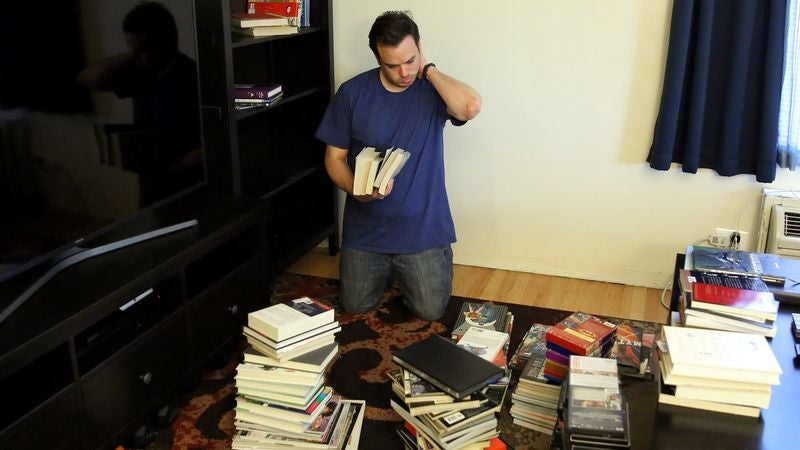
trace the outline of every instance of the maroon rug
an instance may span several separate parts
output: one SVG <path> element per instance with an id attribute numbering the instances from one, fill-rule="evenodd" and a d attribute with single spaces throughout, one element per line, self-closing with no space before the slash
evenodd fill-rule
<path id="1" fill-rule="evenodd" d="M 386 372 L 394 366 L 391 360 L 391 352 L 435 333 L 448 335 L 463 302 L 476 300 L 453 297 L 442 319 L 435 322 L 422 321 L 411 315 L 403 305 L 400 293 L 389 288 L 379 309 L 368 313 L 353 315 L 337 310 L 337 317 L 343 328 L 337 336 L 341 354 L 329 368 L 328 383 L 345 398 L 365 399 L 367 404 L 360 448 L 388 450 L 403 448 L 393 431 L 401 421 L 388 404 L 392 390 Z M 235 353 L 226 366 L 204 374 L 196 389 L 184 396 L 178 417 L 171 426 L 160 430 L 155 440 L 148 446 L 147 450 L 174 449 L 228 449 L 234 428 L 234 400 L 233 373 L 240 354 Z M 274 303 L 303 296 L 309 296 L 336 307 L 338 281 L 324 278 L 287 274 L 279 277 L 274 284 L 270 301 Z M 570 312 L 510 304 L 506 304 L 515 317 L 509 352 L 514 350 L 532 322 L 555 323 L 567 316 Z M 516 449 L 545 449 L 549 447 L 549 437 L 511 424 L 511 420 L 507 413 L 500 416 L 502 436 Z"/>

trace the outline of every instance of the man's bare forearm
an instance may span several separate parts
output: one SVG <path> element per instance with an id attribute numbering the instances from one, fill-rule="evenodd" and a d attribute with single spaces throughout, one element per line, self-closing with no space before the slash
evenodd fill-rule
<path id="1" fill-rule="evenodd" d="M 326 150 L 325 161 L 325 166 L 329 176 L 335 185 L 352 196 L 353 190 L 354 175 L 346 161 L 346 150 L 328 145 Z"/>
<path id="2" fill-rule="evenodd" d="M 440 71 L 436 67 L 430 66 L 427 72 L 427 77 L 444 101 L 447 106 L 448 113 L 457 119 L 464 121 L 470 120 L 477 116 L 481 108 L 481 97 L 472 87 L 454 78 L 447 75 Z"/>

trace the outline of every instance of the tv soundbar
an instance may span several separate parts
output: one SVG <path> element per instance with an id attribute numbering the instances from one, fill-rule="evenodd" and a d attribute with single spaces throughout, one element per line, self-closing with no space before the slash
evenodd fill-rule
<path id="1" fill-rule="evenodd" d="M 148 240 L 152 239 L 181 230 L 195 226 L 199 223 L 196 219 L 183 222 L 143 233 L 93 248 L 81 250 L 77 246 L 75 251 L 69 256 L 60 261 L 39 278 L 8 306 L 0 314 L 0 324 L 23 304 L 44 285 L 62 271 L 73 265 L 93 257 L 121 249 Z"/>

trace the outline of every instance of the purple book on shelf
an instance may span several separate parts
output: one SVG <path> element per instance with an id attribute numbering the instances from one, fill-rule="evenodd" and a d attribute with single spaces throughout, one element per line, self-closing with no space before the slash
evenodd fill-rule
<path id="1" fill-rule="evenodd" d="M 234 98 L 241 99 L 267 99 L 272 98 L 282 93 L 282 86 L 278 84 L 267 84 L 263 85 L 251 84 L 235 84 L 233 90 Z"/>

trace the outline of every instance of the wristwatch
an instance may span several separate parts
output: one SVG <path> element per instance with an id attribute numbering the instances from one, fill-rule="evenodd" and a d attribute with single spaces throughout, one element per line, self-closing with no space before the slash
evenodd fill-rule
<path id="1" fill-rule="evenodd" d="M 436 67 L 436 65 L 435 64 L 431 62 L 432 63 L 428 63 L 423 67 L 422 72 L 422 79 L 426 79 L 427 81 L 427 74 L 430 67 Z"/>

